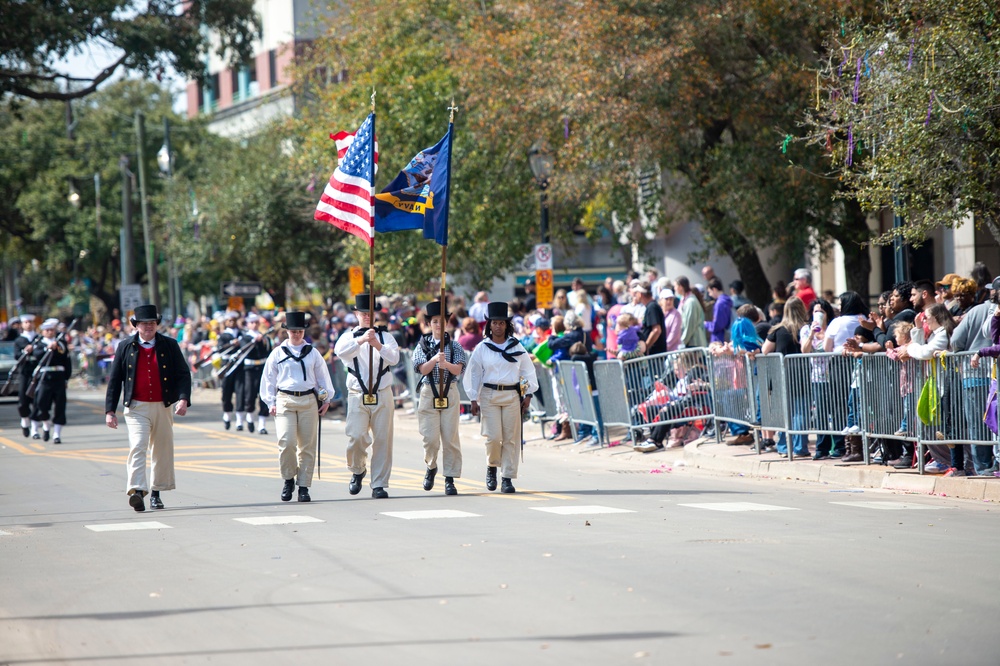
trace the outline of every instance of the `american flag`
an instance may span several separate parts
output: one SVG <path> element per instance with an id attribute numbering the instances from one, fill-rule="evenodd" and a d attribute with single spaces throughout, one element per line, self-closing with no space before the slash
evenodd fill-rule
<path id="1" fill-rule="evenodd" d="M 339 132 L 330 136 L 336 143 L 338 151 L 338 165 L 324 190 L 314 216 L 316 220 L 325 221 L 366 241 L 369 246 L 373 245 L 373 199 L 374 177 L 377 172 L 378 145 L 374 135 L 374 114 L 370 114 L 356 133 Z M 374 152 L 374 164 L 371 158 Z"/>

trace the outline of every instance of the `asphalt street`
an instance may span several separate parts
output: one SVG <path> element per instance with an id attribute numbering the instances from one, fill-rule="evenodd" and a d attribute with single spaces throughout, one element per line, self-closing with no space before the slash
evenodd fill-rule
<path id="1" fill-rule="evenodd" d="M 198 391 L 190 415 L 176 419 L 177 490 L 163 493 L 166 510 L 136 513 L 127 505 L 125 486 L 126 431 L 103 426 L 103 392 L 72 392 L 63 445 L 22 438 L 13 405 L 0 405 L 0 664 L 733 664 L 999 664 L 1000 654 L 991 628 L 999 624 L 1000 507 L 991 503 L 703 473 L 676 464 L 668 454 L 632 461 L 609 450 L 582 454 L 537 438 L 539 427 L 531 424 L 516 495 L 486 492 L 484 451 L 476 423 L 462 424 L 464 470 L 457 497 L 444 497 L 441 476 L 433 492 L 422 491 L 422 450 L 414 416 L 397 409 L 393 476 L 387 500 L 348 496 L 342 421 L 324 420 L 322 468 L 309 503 L 281 502 L 273 420 L 268 435 L 223 430 L 216 391 Z"/>

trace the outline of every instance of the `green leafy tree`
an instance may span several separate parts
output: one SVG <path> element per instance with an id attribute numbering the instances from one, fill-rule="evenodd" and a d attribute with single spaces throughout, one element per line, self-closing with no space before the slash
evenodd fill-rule
<path id="1" fill-rule="evenodd" d="M 811 117 L 812 139 L 828 155 L 828 170 L 846 183 L 850 198 L 866 212 L 892 208 L 906 220 L 903 228 L 885 233 L 877 242 L 886 244 L 899 234 L 906 242 L 921 243 L 935 228 L 959 226 L 970 215 L 1000 243 L 1000 51 L 1000 16 L 994 3 L 977 0 L 904 0 L 886 4 L 878 21 L 851 22 L 831 35 L 830 56 L 823 69 L 821 106 Z"/>
<path id="2" fill-rule="evenodd" d="M 78 99 L 94 93 L 101 84 L 122 70 L 160 77 L 171 69 L 191 79 L 202 79 L 205 72 L 204 60 L 212 49 L 210 34 L 216 36 L 216 53 L 236 64 L 247 61 L 253 55 L 253 42 L 260 34 L 260 18 L 254 13 L 254 0 L 186 0 L 182 4 L 171 0 L 50 0 L 26 2 L 4 0 L 0 5 L 0 91 L 38 100 L 61 100 Z M 112 61 L 102 70 L 90 77 L 75 76 L 59 69 L 59 60 L 90 47 L 103 49 Z"/>

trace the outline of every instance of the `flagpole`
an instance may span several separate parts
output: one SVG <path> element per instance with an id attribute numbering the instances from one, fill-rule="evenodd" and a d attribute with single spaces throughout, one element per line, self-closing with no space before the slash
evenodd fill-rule
<path id="1" fill-rule="evenodd" d="M 440 292 L 440 297 L 442 322 L 441 325 L 442 335 L 441 348 L 440 350 L 443 354 L 446 338 L 446 326 L 447 320 L 445 316 L 447 314 L 446 293 L 446 273 L 447 241 L 442 246 Z M 455 105 L 453 98 L 449 109 L 449 128 L 448 132 L 449 136 L 448 149 L 448 181 L 446 191 L 450 195 L 451 149 L 451 138 L 455 112 L 459 109 Z M 445 383 L 443 372 L 439 372 L 440 388 L 440 394 L 443 397 Z M 450 206 L 450 196 L 446 196 L 446 201 Z"/>
<path id="2" fill-rule="evenodd" d="M 372 216 L 370 223 L 371 242 L 370 247 L 369 282 L 369 327 L 375 329 L 374 311 L 375 297 L 375 260 L 374 241 L 375 237 L 374 216 Z M 371 152 L 370 156 L 372 192 L 374 195 L 375 163 L 375 100 L 376 92 L 373 86 L 371 97 L 372 131 Z M 370 402 L 374 403 L 375 388 L 373 382 L 373 366 L 374 348 L 369 344 L 369 379 L 368 386 L 371 397 Z"/>

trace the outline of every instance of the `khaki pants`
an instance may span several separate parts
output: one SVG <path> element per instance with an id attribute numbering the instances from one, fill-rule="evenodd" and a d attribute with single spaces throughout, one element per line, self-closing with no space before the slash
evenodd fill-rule
<path id="1" fill-rule="evenodd" d="M 369 482 L 371 488 L 388 488 L 392 465 L 394 401 L 391 388 L 387 387 L 377 391 L 378 404 L 373 406 L 364 406 L 362 393 L 349 392 L 348 396 L 345 432 L 348 438 L 346 454 L 347 465 L 352 474 L 361 474 L 367 471 L 367 448 L 372 447 L 371 465 L 372 471 Z"/>
<path id="2" fill-rule="evenodd" d="M 163 491 L 175 489 L 174 448 L 172 428 L 174 415 L 172 407 L 165 406 L 159 402 L 145 402 L 133 400 L 131 406 L 124 408 L 124 417 L 128 431 L 130 448 L 127 460 L 127 471 L 128 475 L 127 490 L 130 494 L 134 491 L 140 491 L 145 495 L 151 490 Z M 152 486 L 147 482 L 146 465 L 147 450 L 150 455 Z"/>
<path id="3" fill-rule="evenodd" d="M 481 434 L 487 438 L 486 447 L 488 466 L 500 468 L 502 478 L 516 479 L 519 465 L 521 445 L 521 417 L 519 392 L 514 390 L 499 391 L 483 387 L 479 394 L 479 404 L 481 412 Z"/>
<path id="4" fill-rule="evenodd" d="M 447 409 L 441 410 L 435 409 L 433 405 L 433 392 L 430 386 L 425 384 L 421 386 L 417 414 L 419 431 L 423 439 L 425 465 L 430 469 L 437 467 L 438 451 L 442 449 L 443 474 L 447 477 L 460 477 L 462 468 L 462 454 L 459 433 L 459 406 L 460 396 L 455 382 L 453 382 L 447 394 L 449 405 Z"/>
<path id="5" fill-rule="evenodd" d="M 317 454 L 317 442 L 319 418 L 316 397 L 312 393 L 302 396 L 295 396 L 278 392 L 276 398 L 275 422 L 278 439 L 280 473 L 283 479 L 288 480 L 297 478 L 299 486 L 310 488 Z"/>

